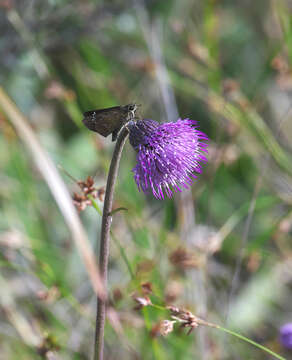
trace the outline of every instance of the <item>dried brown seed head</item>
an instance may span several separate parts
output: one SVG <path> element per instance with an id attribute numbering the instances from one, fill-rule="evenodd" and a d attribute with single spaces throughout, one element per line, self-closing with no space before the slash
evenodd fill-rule
<path id="1" fill-rule="evenodd" d="M 162 320 L 152 328 L 150 333 L 152 337 L 163 336 L 165 336 L 172 332 L 174 328 L 174 323 L 177 321 L 171 320 Z"/>
<path id="2" fill-rule="evenodd" d="M 146 296 L 144 297 L 137 296 L 132 298 L 135 300 L 138 305 L 133 309 L 138 310 L 139 310 L 146 306 L 150 305 L 152 304 L 150 298 Z"/>
<path id="3" fill-rule="evenodd" d="M 173 265 L 182 269 L 193 268 L 197 268 L 201 265 L 199 255 L 194 252 L 185 248 L 180 246 L 168 256 L 170 261 Z"/>
<path id="4" fill-rule="evenodd" d="M 152 284 L 150 282 L 146 282 L 141 284 L 143 294 L 151 294 L 153 292 L 152 288 Z"/>

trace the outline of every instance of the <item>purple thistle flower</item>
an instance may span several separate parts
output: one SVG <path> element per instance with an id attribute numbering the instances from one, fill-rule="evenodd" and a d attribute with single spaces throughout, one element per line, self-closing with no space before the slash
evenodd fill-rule
<path id="1" fill-rule="evenodd" d="M 292 350 L 292 323 L 287 323 L 280 328 L 280 340 L 284 348 L 285 347 L 287 349 Z"/>
<path id="2" fill-rule="evenodd" d="M 197 177 L 194 173 L 201 173 L 202 171 L 200 162 L 207 162 L 207 158 L 202 154 L 207 152 L 207 145 L 204 141 L 208 140 L 208 137 L 198 129 L 197 121 L 189 119 L 179 119 L 175 122 L 159 124 L 158 122 L 149 119 L 145 119 L 137 122 L 131 121 L 128 125 L 130 133 L 130 143 L 137 152 L 137 164 L 133 170 L 134 174 L 134 178 L 139 190 L 146 192 L 151 189 L 154 195 L 158 199 L 164 199 L 164 193 L 171 198 L 173 194 L 173 190 L 181 192 L 183 187 L 188 188 L 193 183 L 193 179 Z"/>

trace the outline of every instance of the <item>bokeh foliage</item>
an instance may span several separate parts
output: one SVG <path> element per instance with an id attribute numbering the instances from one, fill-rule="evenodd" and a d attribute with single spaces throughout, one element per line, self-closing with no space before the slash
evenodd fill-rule
<path id="1" fill-rule="evenodd" d="M 197 329 L 189 336 L 177 326 L 167 337 L 153 337 L 150 330 L 167 314 L 156 307 L 135 311 L 132 295 L 141 292 L 141 283 L 150 282 L 153 288 L 152 301 L 159 305 L 169 302 L 189 309 L 199 316 L 237 330 L 288 358 L 290 354 L 278 343 L 278 328 L 292 318 L 291 293 L 292 166 L 291 147 L 292 31 L 292 3 L 288 0 L 125 1 L 7 0 L 1 2 L 0 21 L 0 77 L 1 85 L 28 119 L 33 130 L 52 159 L 76 179 L 93 176 L 97 187 L 104 186 L 113 148 L 112 141 L 88 132 L 81 123 L 83 111 L 134 102 L 140 104 L 140 116 L 162 121 L 172 120 L 177 114 L 199 120 L 201 129 L 210 137 L 209 161 L 191 191 L 162 202 L 138 192 L 131 173 L 136 157 L 129 144 L 124 151 L 116 192 L 115 208 L 122 207 L 128 209 L 114 214 L 109 277 L 110 315 L 106 330 L 106 359 L 268 359 L 266 354 L 244 343 L 232 339 L 213 329 Z M 0 307 L 0 359 L 33 359 L 53 357 L 57 359 L 91 359 L 95 314 L 95 297 L 79 254 L 73 244 L 61 213 L 39 171 L 5 114 L 1 110 L 0 115 L 0 245 L 1 283 Z M 97 253 L 100 216 L 92 206 L 79 214 L 93 246 Z M 42 341 L 38 350 L 27 342 L 29 330 Z M 75 182 L 60 170 L 72 194 L 79 189 Z"/>

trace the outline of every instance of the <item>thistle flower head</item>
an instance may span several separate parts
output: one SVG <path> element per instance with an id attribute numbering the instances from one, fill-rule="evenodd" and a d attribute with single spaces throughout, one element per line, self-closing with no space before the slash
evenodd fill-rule
<path id="1" fill-rule="evenodd" d="M 189 119 L 179 119 L 175 122 L 159 124 L 158 122 L 149 119 L 146 119 L 136 122 L 131 121 L 128 126 L 130 133 L 130 143 L 137 152 L 137 164 L 133 170 L 134 174 L 134 178 L 139 190 L 147 193 L 150 189 L 157 199 L 164 199 L 165 193 L 168 197 L 172 197 L 173 192 L 181 192 L 183 188 L 188 188 L 196 177 L 196 173 L 201 173 L 201 162 L 206 162 L 207 158 L 203 154 L 207 152 L 207 145 L 204 141 L 208 140 L 207 136 L 198 129 L 198 125 L 196 121 Z"/>
<path id="2" fill-rule="evenodd" d="M 285 347 L 287 349 L 292 350 L 292 323 L 287 323 L 281 327 L 280 332 L 280 340 L 284 348 Z"/>

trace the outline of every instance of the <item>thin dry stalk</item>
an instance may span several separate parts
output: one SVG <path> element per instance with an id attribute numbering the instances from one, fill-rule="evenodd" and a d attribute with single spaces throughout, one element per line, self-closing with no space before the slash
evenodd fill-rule
<path id="1" fill-rule="evenodd" d="M 54 164 L 39 142 L 36 136 L 30 126 L 27 120 L 7 95 L 4 90 L 0 86 L 0 108 L 4 111 L 14 127 L 19 137 L 30 151 L 33 159 L 37 167 L 47 183 L 58 205 L 78 249 L 85 265 L 87 272 L 93 288 L 100 297 L 105 298 L 105 292 L 92 250 L 85 231 L 75 209 L 70 195 L 59 173 Z"/>
<path id="2" fill-rule="evenodd" d="M 27 319 L 18 309 L 18 307 L 14 300 L 13 294 L 10 292 L 10 288 L 7 285 L 4 279 L 0 276 L 0 284 L 1 288 L 0 297 L 0 306 L 3 312 L 9 320 L 20 336 L 24 343 L 28 345 L 34 347 L 39 347 L 42 341 L 42 336 L 36 332 L 33 328 L 30 323 Z"/>

